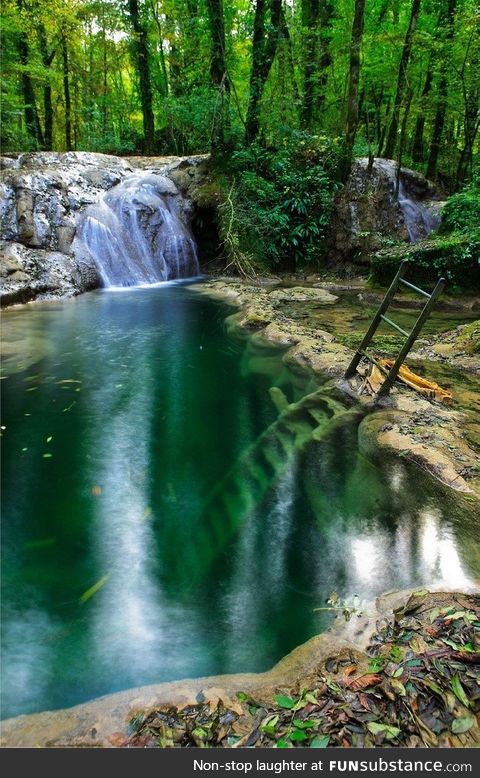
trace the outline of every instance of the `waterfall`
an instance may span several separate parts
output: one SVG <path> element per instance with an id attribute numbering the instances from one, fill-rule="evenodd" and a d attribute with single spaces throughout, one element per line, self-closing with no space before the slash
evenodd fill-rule
<path id="1" fill-rule="evenodd" d="M 411 196 L 407 191 L 404 180 L 401 172 L 399 182 L 398 199 L 398 203 L 404 219 L 405 226 L 409 236 L 410 242 L 415 243 L 425 238 L 440 225 L 440 216 L 438 212 L 436 213 L 427 205 L 425 201 Z M 391 160 L 376 158 L 375 165 L 385 173 L 389 179 L 392 191 L 395 191 L 397 175 L 397 164 Z"/>
<path id="2" fill-rule="evenodd" d="M 195 276 L 199 274 L 199 265 L 195 243 L 185 217 L 185 203 L 172 181 L 166 177 L 142 171 L 127 177 L 84 211 L 78 223 L 74 246 L 75 253 L 80 259 L 87 254 L 94 260 L 104 285 L 126 287 Z"/>

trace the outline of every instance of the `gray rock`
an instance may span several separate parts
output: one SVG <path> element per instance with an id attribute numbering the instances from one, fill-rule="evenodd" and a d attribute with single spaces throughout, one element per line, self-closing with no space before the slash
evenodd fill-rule
<path id="1" fill-rule="evenodd" d="M 29 152 L 18 155 L 18 159 L 1 157 L 0 172 L 0 239 L 8 243 L 3 243 L 1 276 L 3 283 L 2 304 L 31 300 L 37 297 L 77 294 L 101 283 L 90 258 L 77 251 L 74 242 L 77 225 L 85 209 L 139 168 L 163 173 L 164 194 L 174 196 L 179 195 L 171 173 L 176 171 L 187 177 L 184 182 L 185 187 L 193 185 L 198 186 L 205 177 L 208 157 L 123 158 L 88 152 Z M 184 208 L 187 220 L 191 215 L 191 205 L 186 201 Z M 9 270 L 16 261 L 19 265 L 15 271 Z"/>
<path id="2" fill-rule="evenodd" d="M 385 239 L 408 242 L 425 238 L 440 223 L 440 213 L 443 202 L 433 183 L 419 173 L 401 167 L 399 198 L 395 193 L 397 165 L 393 160 L 375 159 L 370 170 L 367 157 L 355 160 L 348 180 L 344 188 L 336 197 L 330 232 L 329 255 L 333 263 L 353 262 L 357 264 L 368 264 L 372 253 L 380 249 Z"/>
<path id="3" fill-rule="evenodd" d="M 93 265 L 78 261 L 72 256 L 61 252 L 27 247 L 19 243 L 0 241 L 0 277 L 2 285 L 2 304 L 24 303 L 36 299 L 49 299 L 75 295 L 99 285 L 98 275 Z"/>

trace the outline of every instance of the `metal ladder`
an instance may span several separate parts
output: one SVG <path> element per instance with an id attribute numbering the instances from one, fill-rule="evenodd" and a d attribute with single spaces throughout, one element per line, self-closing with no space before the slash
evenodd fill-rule
<path id="1" fill-rule="evenodd" d="M 379 368 L 387 376 L 377 393 L 377 398 L 387 396 L 395 381 L 403 362 L 412 347 L 432 309 L 435 301 L 441 293 L 445 285 L 445 278 L 439 278 L 434 289 L 431 294 L 405 280 L 403 276 L 409 263 L 403 260 L 396 274 L 359 347 L 346 370 L 344 377 L 348 379 L 354 375 L 358 365 L 363 357 Z M 427 301 L 410 333 L 407 332 L 385 315 L 396 291 L 400 284 L 427 298 Z M 407 338 L 392 367 L 388 371 L 373 358 L 366 350 L 382 321 L 383 321 Z"/>

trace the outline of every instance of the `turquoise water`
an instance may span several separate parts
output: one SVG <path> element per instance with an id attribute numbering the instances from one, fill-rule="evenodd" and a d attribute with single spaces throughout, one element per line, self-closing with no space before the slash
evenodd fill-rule
<path id="1" fill-rule="evenodd" d="M 269 390 L 277 385 L 292 403 L 314 387 L 284 370 L 279 352 L 259 351 L 226 335 L 224 321 L 231 309 L 176 284 L 147 289 L 94 292 L 72 300 L 7 311 L 3 318 L 5 377 L 2 382 L 3 504 L 3 639 L 2 686 L 3 716 L 64 707 L 121 689 L 178 678 L 267 669 L 291 649 L 327 626 L 332 614 L 314 611 L 335 588 L 344 597 L 370 598 L 387 589 L 434 581 L 460 587 L 469 585 L 480 567 L 472 549 L 476 533 L 467 506 L 448 499 L 435 484 L 407 471 L 402 463 L 370 462 L 357 452 L 357 420 L 341 428 L 322 443 L 309 443 L 272 462 L 254 441 L 278 418 Z"/>

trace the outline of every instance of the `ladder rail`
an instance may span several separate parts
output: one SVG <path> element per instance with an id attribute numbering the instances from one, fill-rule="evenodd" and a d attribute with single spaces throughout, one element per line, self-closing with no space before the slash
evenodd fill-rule
<path id="1" fill-rule="evenodd" d="M 354 375 L 363 355 L 362 352 L 366 350 L 376 331 L 382 320 L 382 316 L 388 308 L 393 297 L 397 289 L 405 268 L 406 263 L 404 260 L 400 265 L 398 270 L 392 282 L 367 331 L 362 341 L 350 363 L 345 373 L 345 378 L 349 378 Z"/>
<path id="2" fill-rule="evenodd" d="M 386 379 L 378 391 L 377 396 L 380 397 L 387 395 L 395 382 L 401 366 L 412 347 L 430 313 L 435 301 L 442 292 L 446 282 L 445 278 L 440 278 L 416 322 L 412 330 L 400 352 L 395 362 L 390 370 Z"/>
<path id="3" fill-rule="evenodd" d="M 366 350 L 382 321 L 386 323 L 407 338 L 389 371 L 381 370 L 386 376 L 385 380 L 377 392 L 377 399 L 387 396 L 397 377 L 404 360 L 410 351 L 432 309 L 435 302 L 443 290 L 446 282 L 445 278 L 439 278 L 435 287 L 431 294 L 405 280 L 403 276 L 407 263 L 405 259 L 400 265 L 396 274 L 383 300 L 375 314 L 367 331 L 343 376 L 347 379 L 353 376 L 362 358 L 366 358 L 375 365 L 380 366 L 372 356 L 368 354 Z M 392 320 L 388 318 L 385 314 L 400 283 L 428 299 L 421 311 L 410 333 L 407 332 Z"/>

